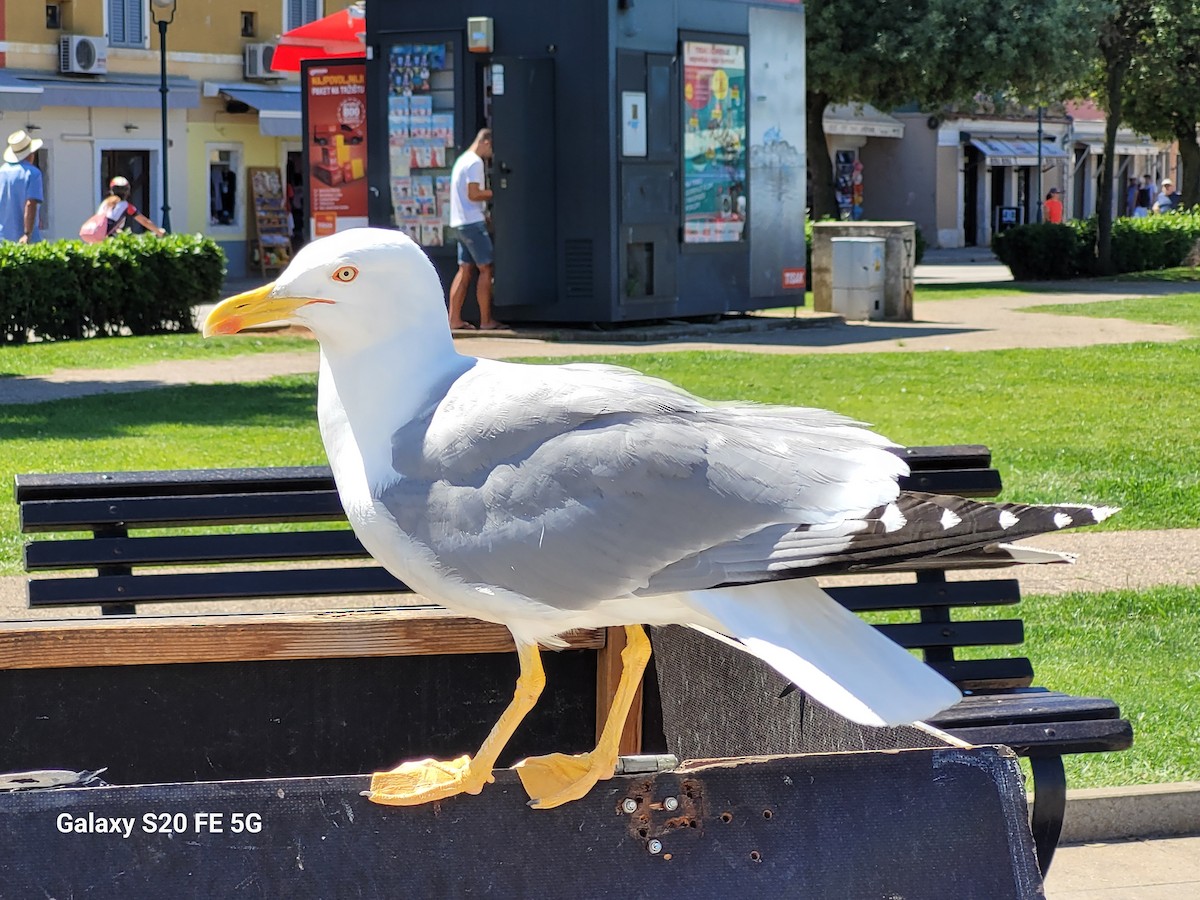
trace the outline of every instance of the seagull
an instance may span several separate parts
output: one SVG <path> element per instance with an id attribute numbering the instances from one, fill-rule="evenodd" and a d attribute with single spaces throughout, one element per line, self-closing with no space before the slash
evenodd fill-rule
<path id="1" fill-rule="evenodd" d="M 688 625 L 760 658 L 818 701 L 855 722 L 878 726 L 919 722 L 958 702 L 961 695 L 951 683 L 824 593 L 812 577 L 939 556 L 1008 554 L 1013 562 L 1044 557 L 1007 548 L 1011 540 L 1102 521 L 1115 510 L 1103 506 L 995 504 L 899 490 L 898 479 L 908 472 L 893 443 L 846 416 L 818 409 L 710 402 L 630 369 L 594 364 L 534 365 L 474 358 L 457 352 L 448 327 L 444 295 L 436 271 L 418 244 L 396 231 L 365 228 L 342 231 L 303 247 L 275 283 L 226 299 L 213 309 L 202 326 L 206 337 L 279 320 L 308 327 L 319 341 L 318 423 L 342 504 L 355 533 L 373 558 L 416 591 L 457 613 L 508 626 L 521 665 L 513 699 L 473 757 L 413 761 L 373 775 L 369 797 L 380 804 L 414 805 L 483 790 L 507 741 L 535 704 L 546 682 L 538 648 L 562 646 L 560 635 L 574 628 L 624 627 L 623 669 L 606 722 L 593 752 L 531 757 L 516 766 L 534 808 L 552 808 L 581 797 L 616 770 L 619 737 L 652 651 L 643 626 Z"/>

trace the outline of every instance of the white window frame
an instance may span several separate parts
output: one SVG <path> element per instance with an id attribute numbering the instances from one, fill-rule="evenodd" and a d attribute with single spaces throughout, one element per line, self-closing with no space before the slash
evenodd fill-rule
<path id="1" fill-rule="evenodd" d="M 148 218 L 161 225 L 158 219 L 161 215 L 162 201 L 162 167 L 161 144 L 148 143 L 145 139 L 133 139 L 99 138 L 94 142 L 92 170 L 96 186 L 92 196 L 90 215 L 95 212 L 99 203 L 105 196 L 107 186 L 100 183 L 102 152 L 110 150 L 129 150 L 144 151 L 149 154 L 150 202 L 152 209 L 140 211 Z"/>
<path id="2" fill-rule="evenodd" d="M 286 32 L 315 20 L 323 17 L 325 13 L 325 5 L 324 0 L 312 0 L 315 4 L 315 12 L 313 18 L 305 21 L 295 22 L 290 21 L 289 16 L 289 12 L 290 0 L 282 0 L 282 13 L 283 31 Z M 303 19 L 303 12 L 300 17 Z M 302 5 L 305 0 L 301 0 Z"/>
<path id="3" fill-rule="evenodd" d="M 227 237 L 244 233 L 246 228 L 245 213 L 246 198 L 245 171 L 245 152 L 242 142 L 206 142 L 204 151 L 205 173 L 205 185 L 204 220 L 206 233 L 216 236 Z M 232 168 L 236 175 L 236 187 L 234 201 L 234 220 L 228 224 L 212 224 L 209 192 L 211 181 L 210 165 L 212 152 L 227 151 L 231 153 Z"/>
<path id="4" fill-rule="evenodd" d="M 142 5 L 142 34 L 139 42 L 115 42 L 112 36 L 110 16 L 110 4 L 113 0 L 103 0 L 104 33 L 108 40 L 110 47 L 139 49 L 149 49 L 149 34 L 151 14 L 150 5 L 150 0 L 120 0 L 126 7 L 138 5 Z"/>

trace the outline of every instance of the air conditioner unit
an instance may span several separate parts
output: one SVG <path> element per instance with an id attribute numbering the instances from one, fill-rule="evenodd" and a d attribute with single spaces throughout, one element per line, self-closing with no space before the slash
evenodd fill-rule
<path id="1" fill-rule="evenodd" d="M 276 45 L 271 43 L 255 43 L 245 45 L 244 50 L 243 78 L 248 79 L 255 79 L 262 80 L 283 78 L 282 73 L 276 72 L 271 69 L 271 63 Z"/>
<path id="2" fill-rule="evenodd" d="M 103 74 L 107 72 L 107 58 L 108 40 L 103 37 L 80 35 L 64 35 L 60 37 L 59 52 L 59 72 L 73 74 Z"/>

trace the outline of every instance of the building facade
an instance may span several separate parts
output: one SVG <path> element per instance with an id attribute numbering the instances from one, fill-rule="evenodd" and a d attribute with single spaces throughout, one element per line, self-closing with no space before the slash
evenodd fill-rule
<path id="1" fill-rule="evenodd" d="M 111 177 L 120 173 L 132 181 L 132 202 L 160 225 L 167 204 L 172 231 L 208 234 L 220 243 L 229 257 L 230 273 L 239 274 L 247 267 L 246 170 L 254 165 L 297 169 L 301 141 L 298 77 L 279 77 L 269 72 L 269 48 L 280 33 L 350 5 L 348 0 L 182 0 L 163 10 L 148 0 L 68 0 L 40 3 L 0 0 L 0 137 L 22 128 L 45 142 L 38 159 L 46 180 L 45 235 L 50 240 L 75 237 L 82 222 L 94 212 Z M 158 18 L 171 18 L 166 30 L 168 195 L 164 197 L 162 171 L 163 139 Z"/>
<path id="2" fill-rule="evenodd" d="M 1039 220 L 1040 205 L 1051 188 L 1059 189 L 1067 218 L 1088 218 L 1096 213 L 1103 170 L 1104 113 L 1089 103 L 1070 103 L 1055 111 L 1043 113 L 1040 124 L 1036 115 L 933 115 L 923 112 L 893 111 L 889 116 L 867 108 L 830 107 L 825 114 L 827 145 L 839 183 L 839 200 L 847 196 L 842 217 L 915 221 L 932 247 L 988 246 L 997 229 Z M 1126 215 L 1125 189 L 1131 179 L 1149 175 L 1155 184 L 1175 173 L 1175 157 L 1168 146 L 1123 128 L 1119 129 L 1114 170 L 1114 214 Z M 840 187 L 844 175 L 849 179 L 850 195 Z"/>

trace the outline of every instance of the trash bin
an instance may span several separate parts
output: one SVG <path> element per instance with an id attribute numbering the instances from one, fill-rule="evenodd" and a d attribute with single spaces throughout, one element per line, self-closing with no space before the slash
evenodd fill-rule
<path id="1" fill-rule="evenodd" d="M 832 238 L 832 311 L 849 319 L 882 319 L 884 315 L 884 269 L 886 240 L 881 238 L 855 237 Z"/>

